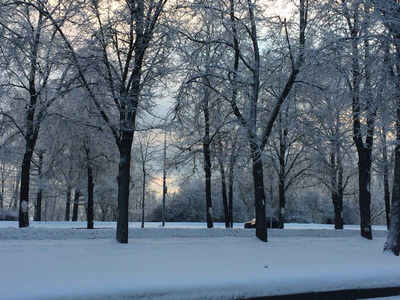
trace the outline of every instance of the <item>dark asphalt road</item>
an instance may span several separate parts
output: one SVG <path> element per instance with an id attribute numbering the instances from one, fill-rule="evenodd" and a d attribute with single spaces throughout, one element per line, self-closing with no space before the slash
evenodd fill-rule
<path id="1" fill-rule="evenodd" d="M 324 292 L 318 292 L 299 294 L 288 295 L 274 296 L 258 297 L 254 298 L 242 299 L 243 300 L 354 300 L 372 298 L 384 297 L 395 296 L 399 296 L 400 300 L 400 286 L 396 287 L 382 288 L 366 289 L 362 289 L 344 290 Z"/>

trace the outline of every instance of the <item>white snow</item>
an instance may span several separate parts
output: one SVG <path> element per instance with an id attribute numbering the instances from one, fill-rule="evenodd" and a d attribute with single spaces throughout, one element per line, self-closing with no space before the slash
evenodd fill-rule
<path id="1" fill-rule="evenodd" d="M 28 208 L 28 202 L 25 200 L 24 199 L 21 203 L 21 211 L 23 212 L 27 212 Z"/>
<path id="2" fill-rule="evenodd" d="M 237 224 L 235 229 L 225 229 L 221 223 L 213 224 L 219 228 L 207 229 L 205 224 L 168 223 L 165 229 L 158 223 L 146 223 L 147 228 L 141 229 L 139 223 L 130 223 L 129 244 L 118 244 L 115 240 L 115 223 L 95 222 L 95 228 L 103 229 L 85 230 L 86 222 L 32 222 L 28 228 L 18 228 L 18 222 L 0 222 L 0 299 L 227 299 L 317 291 L 400 286 L 400 258 L 382 250 L 388 234 L 384 227 L 373 227 L 374 240 L 370 241 L 360 237 L 359 226 L 345 226 L 345 230 L 333 230 L 333 225 L 288 224 L 284 230 L 268 230 L 269 243 L 264 243 L 255 238 L 253 229 L 243 229 L 243 224 Z"/>

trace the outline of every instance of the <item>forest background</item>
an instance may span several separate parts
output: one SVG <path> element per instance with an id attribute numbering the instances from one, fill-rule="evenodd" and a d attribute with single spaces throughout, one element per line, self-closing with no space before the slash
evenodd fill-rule
<path id="1" fill-rule="evenodd" d="M 227 227 L 250 219 L 265 220 L 265 214 L 286 222 L 331 223 L 339 230 L 345 224 L 361 224 L 361 235 L 372 239 L 371 223 L 389 224 L 398 133 L 399 105 L 399 3 L 393 0 L 321 1 L 225 1 L 105 1 L 4 1 L 0 1 L 0 175 L 1 187 L 0 208 L 19 211 L 19 227 L 29 226 L 29 220 L 88 220 L 88 227 L 93 226 L 93 220 L 117 221 L 117 241 L 127 242 L 128 221 L 179 221 L 206 222 L 212 228 L 214 221 L 224 221 Z M 261 240 L 267 240 L 266 224 L 260 221 L 255 232 Z"/>

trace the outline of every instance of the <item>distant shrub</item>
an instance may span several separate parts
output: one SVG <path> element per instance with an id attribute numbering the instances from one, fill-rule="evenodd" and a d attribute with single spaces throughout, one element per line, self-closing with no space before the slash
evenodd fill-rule
<path id="1" fill-rule="evenodd" d="M 18 219 L 18 212 L 16 211 L 5 209 L 0 209 L 0 221 L 17 221 Z"/>

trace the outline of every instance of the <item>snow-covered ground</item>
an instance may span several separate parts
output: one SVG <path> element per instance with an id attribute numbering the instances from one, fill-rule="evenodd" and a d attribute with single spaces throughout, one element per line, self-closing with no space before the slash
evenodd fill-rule
<path id="1" fill-rule="evenodd" d="M 0 222 L 0 299 L 227 299 L 319 291 L 400 286 L 400 259 L 382 250 L 387 233 L 384 227 L 374 227 L 374 240 L 370 241 L 359 237 L 358 226 L 350 226 L 340 231 L 332 230 L 332 225 L 288 224 L 284 230 L 269 230 L 269 243 L 263 243 L 254 237 L 254 230 L 242 228 L 243 224 L 239 224 L 233 229 L 226 229 L 219 223 L 212 229 L 206 229 L 204 224 L 170 223 L 163 229 L 159 223 L 146 223 L 146 228 L 141 229 L 139 223 L 130 224 L 130 240 L 128 244 L 118 244 L 115 240 L 115 223 L 95 222 L 95 230 L 86 230 L 84 222 L 32 222 L 29 228 L 19 229 L 17 222 Z"/>

